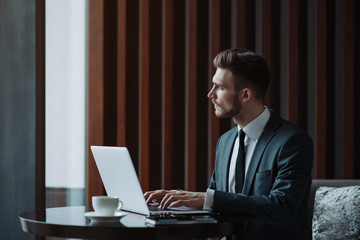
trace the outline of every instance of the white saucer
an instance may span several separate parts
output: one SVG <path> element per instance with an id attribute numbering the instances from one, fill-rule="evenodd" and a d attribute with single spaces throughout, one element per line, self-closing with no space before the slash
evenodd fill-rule
<path id="1" fill-rule="evenodd" d="M 99 216 L 94 212 L 87 212 L 83 214 L 92 221 L 105 222 L 113 222 L 118 221 L 123 217 L 127 215 L 126 213 L 122 212 L 117 212 L 112 216 Z"/>

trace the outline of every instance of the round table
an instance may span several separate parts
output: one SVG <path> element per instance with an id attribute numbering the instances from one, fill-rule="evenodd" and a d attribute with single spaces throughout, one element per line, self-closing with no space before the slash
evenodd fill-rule
<path id="1" fill-rule="evenodd" d="M 23 213 L 19 216 L 22 228 L 25 232 L 39 236 L 49 236 L 67 238 L 98 239 L 192 239 L 197 238 L 220 237 L 243 232 L 247 222 L 247 218 L 238 216 L 224 216 L 220 215 L 215 217 L 218 221 L 217 223 L 187 224 L 165 225 L 156 226 L 145 223 L 145 216 L 127 212 L 125 217 L 121 218 L 119 222 L 92 222 L 83 215 L 88 209 L 84 206 L 76 206 L 74 207 L 68 207 L 50 208 L 46 209 L 44 213 L 37 214 L 33 211 Z"/>

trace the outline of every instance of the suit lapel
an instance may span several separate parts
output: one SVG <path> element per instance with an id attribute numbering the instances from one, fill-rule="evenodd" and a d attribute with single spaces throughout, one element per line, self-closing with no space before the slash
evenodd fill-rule
<path id="1" fill-rule="evenodd" d="M 235 127 L 233 131 L 229 134 L 227 139 L 224 139 L 224 142 L 233 143 L 231 144 L 225 144 L 223 152 L 222 159 L 224 159 L 225 163 L 225 164 L 220 165 L 222 166 L 221 172 L 225 174 L 221 174 L 222 177 L 221 182 L 221 189 L 224 191 L 228 191 L 228 182 L 229 166 L 232 154 L 232 152 L 236 137 L 237 137 L 237 127 Z"/>
<path id="2" fill-rule="evenodd" d="M 248 195 L 250 191 L 253 181 L 255 177 L 255 174 L 263 154 L 268 144 L 274 135 L 276 130 L 279 126 L 281 122 L 280 118 L 277 114 L 272 111 L 271 112 L 271 116 L 267 124 L 264 129 L 263 133 L 261 134 L 254 150 L 246 176 L 242 193 L 246 195 Z"/>

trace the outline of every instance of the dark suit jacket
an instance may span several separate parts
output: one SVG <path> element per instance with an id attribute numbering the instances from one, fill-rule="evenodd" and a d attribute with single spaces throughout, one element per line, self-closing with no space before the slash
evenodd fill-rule
<path id="1" fill-rule="evenodd" d="M 221 136 L 217 143 L 215 169 L 212 176 L 209 188 L 215 190 L 213 206 L 213 210 L 218 212 L 244 215 L 252 217 L 246 231 L 240 239 L 308 239 L 306 226 L 307 214 L 307 208 L 311 183 L 311 173 L 313 162 L 313 144 L 311 138 L 300 128 L 281 118 L 271 110 L 271 116 L 258 140 L 252 156 L 245 180 L 242 193 L 228 193 L 228 171 L 234 142 L 237 135 L 237 126 Z"/>

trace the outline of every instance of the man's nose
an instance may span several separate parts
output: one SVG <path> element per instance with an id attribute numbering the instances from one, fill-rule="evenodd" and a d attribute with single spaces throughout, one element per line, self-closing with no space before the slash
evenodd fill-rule
<path id="1" fill-rule="evenodd" d="M 207 95 L 207 97 L 211 99 L 212 97 L 213 99 L 214 93 L 213 92 L 214 88 L 213 86 Z"/>

